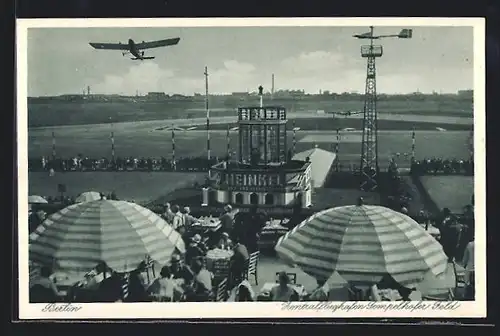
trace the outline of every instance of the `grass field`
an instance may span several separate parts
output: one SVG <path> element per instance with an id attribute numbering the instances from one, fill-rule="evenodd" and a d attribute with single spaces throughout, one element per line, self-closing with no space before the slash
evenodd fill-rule
<path id="1" fill-rule="evenodd" d="M 439 209 L 442 209 L 446 207 L 450 209 L 452 213 L 462 213 L 465 205 L 470 204 L 472 194 L 474 193 L 474 178 L 470 176 L 422 176 L 420 179 L 424 187 L 428 192 L 430 197 L 436 204 Z"/>
<path id="2" fill-rule="evenodd" d="M 67 189 L 67 195 L 71 195 L 76 196 L 85 191 L 95 191 L 102 192 L 106 194 L 115 191 L 116 195 L 121 199 L 143 203 L 151 202 L 179 188 L 194 184 L 194 182 L 203 182 L 205 178 L 205 174 L 192 173 L 180 173 L 158 172 L 151 173 L 145 172 L 88 172 L 66 173 L 57 172 L 54 176 L 49 177 L 47 173 L 30 172 L 28 177 L 29 187 L 29 195 L 58 196 L 57 187 L 58 184 L 65 184 Z"/>
<path id="3" fill-rule="evenodd" d="M 162 102 L 59 102 L 29 102 L 28 107 L 28 121 L 29 127 L 33 127 L 57 125 L 74 125 L 119 122 L 203 117 L 205 113 L 204 108 L 205 104 L 203 99 L 197 102 L 168 101 Z M 379 100 L 378 105 L 378 112 L 384 113 L 428 116 L 432 115 L 451 116 L 472 116 L 472 101 L 442 98 L 428 99 L 420 101 L 412 100 L 393 100 L 389 101 Z M 344 101 L 331 98 L 307 100 L 266 100 L 264 104 L 285 106 L 289 112 L 315 112 L 318 110 L 331 111 L 363 110 L 363 100 L 354 100 Z M 210 102 L 211 116 L 227 116 L 234 115 L 238 106 L 258 105 L 258 99 L 254 97 L 245 101 L 236 100 L 232 98 L 223 98 L 213 97 Z"/>

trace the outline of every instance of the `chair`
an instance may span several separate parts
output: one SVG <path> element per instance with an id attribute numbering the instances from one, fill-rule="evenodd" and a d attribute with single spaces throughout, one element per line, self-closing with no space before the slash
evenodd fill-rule
<path id="1" fill-rule="evenodd" d="M 255 284 L 258 285 L 258 275 L 257 271 L 258 261 L 260 253 L 261 252 L 257 251 L 250 254 L 250 257 L 245 268 L 245 272 L 244 276 L 245 280 L 249 280 L 250 276 L 252 275 L 254 276 Z"/>
<path id="2" fill-rule="evenodd" d="M 228 280 L 229 279 L 225 278 L 218 283 L 216 287 L 216 291 L 214 299 L 214 301 L 218 302 L 222 302 L 227 301 L 228 297 L 228 292 L 227 288 L 228 284 Z"/>
<path id="3" fill-rule="evenodd" d="M 365 300 L 365 296 L 362 289 L 357 288 L 353 286 L 349 286 L 348 288 L 347 286 L 348 292 L 349 301 L 361 301 Z"/>
<path id="4" fill-rule="evenodd" d="M 297 277 L 296 273 L 287 273 L 288 278 L 289 277 L 291 284 L 296 285 L 297 283 Z M 276 272 L 276 282 L 278 282 L 278 280 L 279 274 L 282 272 Z"/>
<path id="5" fill-rule="evenodd" d="M 469 276 L 469 282 L 466 286 L 465 288 L 464 299 L 467 300 L 472 300 L 472 302 L 475 298 L 475 273 L 476 272 L 472 271 Z"/>

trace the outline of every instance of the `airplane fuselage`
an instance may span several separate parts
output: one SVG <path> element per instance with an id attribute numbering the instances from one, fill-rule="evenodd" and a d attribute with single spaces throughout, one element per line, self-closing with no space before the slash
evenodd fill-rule
<path id="1" fill-rule="evenodd" d="M 135 43 L 132 39 L 129 39 L 128 42 L 129 48 L 129 52 L 135 57 L 139 59 L 142 59 L 142 57 L 141 53 L 137 49 Z"/>

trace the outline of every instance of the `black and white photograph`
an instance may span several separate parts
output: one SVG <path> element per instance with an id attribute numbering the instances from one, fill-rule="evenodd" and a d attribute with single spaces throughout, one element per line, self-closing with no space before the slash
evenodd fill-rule
<path id="1" fill-rule="evenodd" d="M 378 316 L 415 317 L 481 317 L 486 312 L 485 185 L 484 20 L 478 19 L 181 19 L 18 20 L 18 49 L 19 265 L 20 318 L 209 317 L 346 317 Z M 475 253 L 476 237 L 481 248 Z"/>

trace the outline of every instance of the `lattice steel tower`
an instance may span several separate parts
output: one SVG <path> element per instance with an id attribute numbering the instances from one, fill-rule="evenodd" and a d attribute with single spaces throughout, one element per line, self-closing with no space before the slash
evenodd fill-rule
<path id="1" fill-rule="evenodd" d="M 361 56 L 367 59 L 367 73 L 365 87 L 365 98 L 363 114 L 364 114 L 363 120 L 362 141 L 360 172 L 362 180 L 360 186 L 363 191 L 375 191 L 377 188 L 377 182 L 379 169 L 378 162 L 378 140 L 377 113 L 376 67 L 376 58 L 381 57 L 383 53 L 383 49 L 381 45 L 374 45 L 373 40 L 387 37 L 412 38 L 412 29 L 404 29 L 397 35 L 382 35 L 376 36 L 373 34 L 374 28 L 370 25 L 370 32 L 353 36 L 360 39 L 369 39 L 371 44 L 361 46 Z"/>

